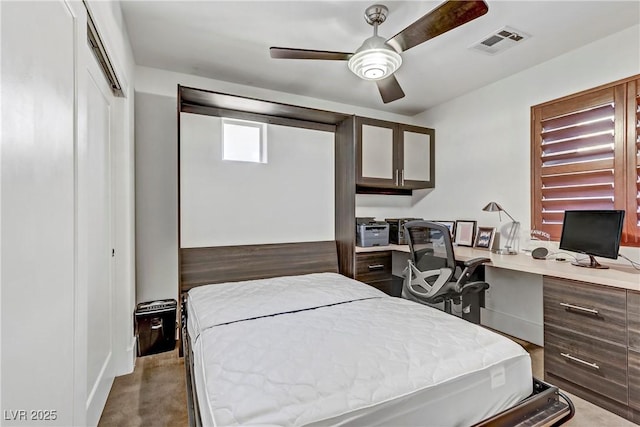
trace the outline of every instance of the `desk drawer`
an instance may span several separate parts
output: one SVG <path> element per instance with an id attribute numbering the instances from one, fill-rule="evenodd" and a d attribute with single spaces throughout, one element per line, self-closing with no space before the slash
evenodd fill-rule
<path id="1" fill-rule="evenodd" d="M 624 404 L 628 403 L 627 390 L 627 349 L 623 346 L 598 340 L 590 337 L 545 325 L 544 338 L 544 364 L 545 372 L 564 378 L 578 385 Z"/>
<path id="2" fill-rule="evenodd" d="M 380 252 L 357 253 L 356 258 L 355 279 L 368 283 L 379 281 L 392 280 L 392 260 L 391 251 L 383 251 Z"/>
<path id="3" fill-rule="evenodd" d="M 561 279 L 553 278 L 544 276 L 544 323 L 553 325 L 626 346 L 626 290 Z"/>

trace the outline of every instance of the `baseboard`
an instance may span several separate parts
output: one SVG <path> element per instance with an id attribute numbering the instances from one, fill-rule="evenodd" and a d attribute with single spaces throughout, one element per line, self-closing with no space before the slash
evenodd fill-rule
<path id="1" fill-rule="evenodd" d="M 119 373 L 118 375 L 123 375 L 127 374 L 132 373 L 135 367 L 135 363 L 137 355 L 137 341 L 136 336 L 132 336 L 131 341 L 129 345 L 126 350 L 126 357 L 127 365 L 122 367 L 124 372 Z"/>
<path id="2" fill-rule="evenodd" d="M 544 329 L 543 325 L 539 325 L 523 319 L 507 314 L 491 310 L 485 308 L 481 308 L 481 324 L 490 328 L 535 344 L 539 346 L 543 346 L 544 338 Z"/>
<path id="3" fill-rule="evenodd" d="M 114 379 L 112 363 L 113 357 L 111 351 L 106 358 L 104 363 L 94 385 L 89 394 L 86 401 L 87 425 L 98 425 L 102 412 L 106 404 L 107 399 L 113 383 Z"/>

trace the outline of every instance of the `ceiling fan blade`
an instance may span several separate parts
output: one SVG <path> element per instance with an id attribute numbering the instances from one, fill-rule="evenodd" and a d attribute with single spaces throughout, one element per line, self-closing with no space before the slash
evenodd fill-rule
<path id="1" fill-rule="evenodd" d="M 454 0 L 448 0 L 422 17 L 388 40 L 387 43 L 393 47 L 397 52 L 402 52 L 435 37 L 484 15 L 488 10 L 487 4 L 483 1 L 466 0 L 462 1 Z"/>
<path id="2" fill-rule="evenodd" d="M 376 81 L 378 88 L 384 103 L 389 103 L 396 100 L 403 98 L 405 95 L 399 83 L 393 74 L 383 79 Z"/>
<path id="3" fill-rule="evenodd" d="M 314 50 L 299 49 L 276 47 L 270 47 L 270 54 L 272 58 L 283 59 L 301 59 L 324 60 L 347 60 L 354 54 L 350 53 Z"/>

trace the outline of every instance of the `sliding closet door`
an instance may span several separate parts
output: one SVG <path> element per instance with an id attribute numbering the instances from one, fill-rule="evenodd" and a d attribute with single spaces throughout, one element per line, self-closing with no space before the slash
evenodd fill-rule
<path id="1" fill-rule="evenodd" d="M 88 425 L 97 424 L 114 378 L 113 331 L 114 320 L 112 235 L 111 164 L 112 126 L 114 97 L 94 57 L 85 45 L 83 84 L 86 92 L 81 95 L 86 103 L 86 140 L 79 145 L 78 156 L 79 183 L 78 188 L 79 215 L 78 232 L 78 256 L 79 286 L 83 286 L 81 303 L 86 299 L 85 308 L 79 306 L 82 316 L 86 316 L 86 416 Z"/>

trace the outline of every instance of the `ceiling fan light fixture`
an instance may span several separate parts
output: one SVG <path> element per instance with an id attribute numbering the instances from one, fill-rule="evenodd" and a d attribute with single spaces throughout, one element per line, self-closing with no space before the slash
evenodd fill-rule
<path id="1" fill-rule="evenodd" d="M 394 73 L 402 65 L 402 58 L 394 49 L 387 45 L 384 39 L 378 36 L 373 36 L 365 41 L 363 44 L 349 60 L 348 65 L 350 70 L 359 77 L 365 80 L 378 80 L 383 79 Z"/>

